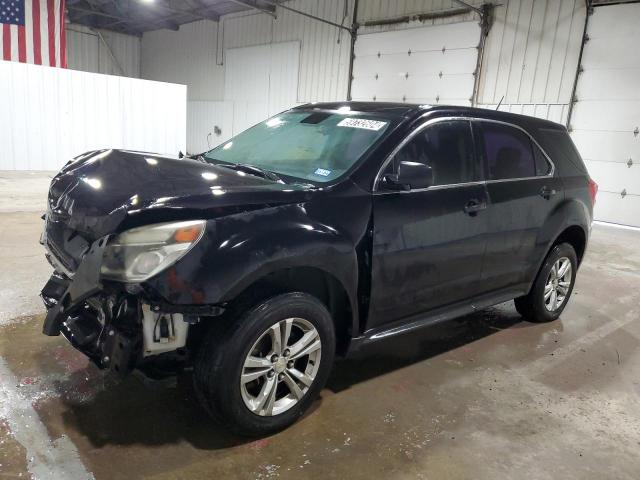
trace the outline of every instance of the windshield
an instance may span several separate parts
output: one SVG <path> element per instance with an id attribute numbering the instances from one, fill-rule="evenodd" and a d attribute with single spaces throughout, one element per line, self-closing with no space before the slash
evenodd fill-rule
<path id="1" fill-rule="evenodd" d="M 279 174 L 322 183 L 329 182 L 339 177 L 352 167 L 373 143 L 382 136 L 389 126 L 390 121 L 370 115 L 330 113 L 313 111 L 290 111 L 271 118 L 243 132 L 205 154 L 205 160 L 212 163 L 248 164 Z"/>

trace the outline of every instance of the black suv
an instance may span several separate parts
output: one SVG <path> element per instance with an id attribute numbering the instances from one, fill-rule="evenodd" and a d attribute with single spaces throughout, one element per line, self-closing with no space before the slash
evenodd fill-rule
<path id="1" fill-rule="evenodd" d="M 324 386 L 335 356 L 354 352 L 365 343 L 400 334 L 514 298 L 517 311 L 532 322 L 556 320 L 566 306 L 588 240 L 596 191 L 565 127 L 545 120 L 487 110 L 459 107 L 347 102 L 303 105 L 270 118 L 204 154 L 178 159 L 134 151 L 103 150 L 86 153 L 67 163 L 51 184 L 42 242 L 55 272 L 41 293 L 48 310 L 44 326 L 45 335 L 63 335 L 100 367 L 124 374 L 134 368 L 172 364 L 192 366 L 197 394 L 213 417 L 242 434 L 263 434 L 286 427 L 302 415 Z"/>

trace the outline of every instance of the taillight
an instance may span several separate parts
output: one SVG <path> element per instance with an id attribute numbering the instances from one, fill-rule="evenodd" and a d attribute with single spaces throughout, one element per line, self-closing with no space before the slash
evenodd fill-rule
<path id="1" fill-rule="evenodd" d="M 591 179 L 589 179 L 589 192 L 592 202 L 592 204 L 595 204 L 598 187 L 597 183 Z"/>

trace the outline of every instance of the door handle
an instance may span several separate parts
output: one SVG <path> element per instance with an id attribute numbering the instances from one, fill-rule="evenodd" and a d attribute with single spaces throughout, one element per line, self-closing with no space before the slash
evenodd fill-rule
<path id="1" fill-rule="evenodd" d="M 545 186 L 543 186 L 540 191 L 539 193 L 543 198 L 548 199 L 552 196 L 556 194 L 556 190 Z"/>
<path id="2" fill-rule="evenodd" d="M 487 208 L 486 202 L 475 199 L 471 199 L 465 204 L 464 209 L 465 213 L 471 216 L 475 216 L 478 212 Z"/>

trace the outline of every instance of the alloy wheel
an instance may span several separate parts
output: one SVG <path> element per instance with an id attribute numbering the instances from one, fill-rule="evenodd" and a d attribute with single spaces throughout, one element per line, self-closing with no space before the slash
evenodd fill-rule
<path id="1" fill-rule="evenodd" d="M 313 324 L 303 318 L 287 318 L 276 323 L 264 332 L 253 345 L 244 361 L 240 381 L 241 393 L 245 406 L 254 413 L 261 416 L 274 416 L 289 410 L 301 400 L 310 388 L 319 370 L 322 347 L 320 336 Z"/>
<path id="2" fill-rule="evenodd" d="M 554 264 L 549 274 L 545 284 L 544 295 L 544 301 L 545 307 L 548 311 L 553 312 L 559 309 L 564 303 L 570 290 L 572 279 L 572 268 L 571 261 L 566 257 L 560 257 Z"/>

